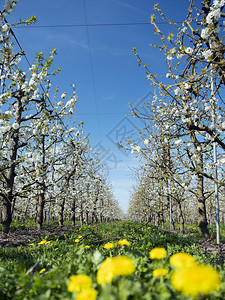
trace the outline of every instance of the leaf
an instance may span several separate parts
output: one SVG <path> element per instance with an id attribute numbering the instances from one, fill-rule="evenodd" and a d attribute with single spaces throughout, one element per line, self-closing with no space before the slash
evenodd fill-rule
<path id="1" fill-rule="evenodd" d="M 93 255 L 93 257 L 92 259 L 93 263 L 97 264 L 96 265 L 100 263 L 102 259 L 102 257 L 101 253 L 97 250 Z"/>

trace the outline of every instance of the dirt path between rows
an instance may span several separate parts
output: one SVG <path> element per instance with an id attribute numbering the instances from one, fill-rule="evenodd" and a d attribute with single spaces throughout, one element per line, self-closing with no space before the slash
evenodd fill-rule
<path id="1" fill-rule="evenodd" d="M 45 236 L 49 235 L 50 236 L 62 236 L 62 235 L 74 232 L 74 227 L 73 227 L 66 226 L 61 228 L 57 227 L 49 229 L 43 229 L 39 231 L 35 229 L 27 230 L 20 230 L 10 231 L 9 234 L 5 234 L 1 232 L 0 233 L 0 246 L 5 247 L 17 247 L 21 245 L 26 246 L 35 241 L 38 242 Z"/>

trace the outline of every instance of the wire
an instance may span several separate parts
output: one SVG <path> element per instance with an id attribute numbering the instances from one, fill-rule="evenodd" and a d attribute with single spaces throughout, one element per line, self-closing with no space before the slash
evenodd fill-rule
<path id="1" fill-rule="evenodd" d="M 112 112 L 108 112 L 100 113 L 98 112 L 98 115 L 125 115 L 128 113 L 122 112 L 118 112 L 114 113 Z M 97 113 L 78 113 L 75 115 L 96 115 Z"/>
<path id="2" fill-rule="evenodd" d="M 97 119 L 99 130 L 100 136 L 101 134 L 100 121 L 98 109 L 98 105 L 96 95 L 95 83 L 94 72 L 92 56 L 91 50 L 90 39 L 89 33 L 88 26 L 86 26 L 87 37 L 88 41 L 89 54 L 90 60 L 91 71 L 93 86 L 94 100 L 96 109 L 96 113 Z M 87 23 L 87 15 L 86 11 L 85 0 L 83 0 L 84 12 L 85 20 L 86 25 Z"/>
<path id="3" fill-rule="evenodd" d="M 47 28 L 72 27 L 98 27 L 117 26 L 129 26 L 148 25 L 153 25 L 149 22 L 132 22 L 128 23 L 105 23 L 87 24 L 89 23 L 83 24 L 65 24 L 47 25 L 37 25 L 25 26 L 21 26 L 17 27 L 17 29 L 21 29 L 28 28 L 26 29 L 39 28 Z M 168 23 L 164 22 L 156 22 L 156 24 L 167 24 L 168 26 Z M 183 23 L 183 21 L 179 21 L 175 23 Z"/>

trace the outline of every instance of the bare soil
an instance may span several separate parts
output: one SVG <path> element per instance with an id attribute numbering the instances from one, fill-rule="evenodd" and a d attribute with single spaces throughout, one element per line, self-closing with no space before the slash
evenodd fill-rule
<path id="1" fill-rule="evenodd" d="M 41 241 L 42 238 L 43 240 L 43 236 L 61 236 L 65 234 L 74 232 L 74 227 L 70 226 L 65 226 L 61 228 L 59 227 L 52 227 L 49 229 L 43 229 L 39 231 L 35 229 L 25 230 L 18 230 L 10 231 L 9 234 L 5 234 L 1 232 L 0 233 L 0 246 L 5 247 L 17 247 L 21 245 L 26 246 L 35 241 Z"/>

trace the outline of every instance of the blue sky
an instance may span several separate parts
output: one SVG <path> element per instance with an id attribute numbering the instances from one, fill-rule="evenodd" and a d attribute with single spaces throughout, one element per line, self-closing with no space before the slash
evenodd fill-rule
<path id="1" fill-rule="evenodd" d="M 17 22 L 19 18 L 24 20 L 33 15 L 37 17 L 37 23 L 29 28 L 16 28 L 14 31 L 30 62 L 34 59 L 36 52 L 44 52 L 47 56 L 51 49 L 56 48 L 58 53 L 55 59 L 54 68 L 60 67 L 62 72 L 53 79 L 53 84 L 59 86 L 59 92 L 70 91 L 70 84 L 75 83 L 78 98 L 76 114 L 78 122 L 84 121 L 85 132 L 90 134 L 91 145 L 102 149 L 104 154 L 102 160 L 105 164 L 109 179 L 113 186 L 115 196 L 118 200 L 122 209 L 126 211 L 129 199 L 129 192 L 133 183 L 131 168 L 137 166 L 137 161 L 130 153 L 125 155 L 115 147 L 115 143 L 124 132 L 133 130 L 132 124 L 134 120 L 130 116 L 130 110 L 129 101 L 136 105 L 139 99 L 147 95 L 151 96 L 152 88 L 146 78 L 144 70 L 138 66 L 136 56 L 131 52 L 134 45 L 143 59 L 154 73 L 165 74 L 162 62 L 163 58 L 160 52 L 148 46 L 152 42 L 157 41 L 157 37 L 153 32 L 151 25 L 116 25 L 116 24 L 139 23 L 149 23 L 150 16 L 153 12 L 153 3 L 158 2 L 160 7 L 172 20 L 183 21 L 190 2 L 186 0 L 159 0 L 155 1 L 149 0 L 84 0 L 27 0 L 19 0 L 15 10 L 8 18 L 8 22 Z M 83 26 L 87 24 L 103 24 L 100 26 Z M 139 122 L 134 124 L 140 129 L 143 123 Z M 70 26 L 53 27 L 57 25 L 74 25 Z M 40 27 L 42 26 L 54 26 L 52 27 Z"/>

